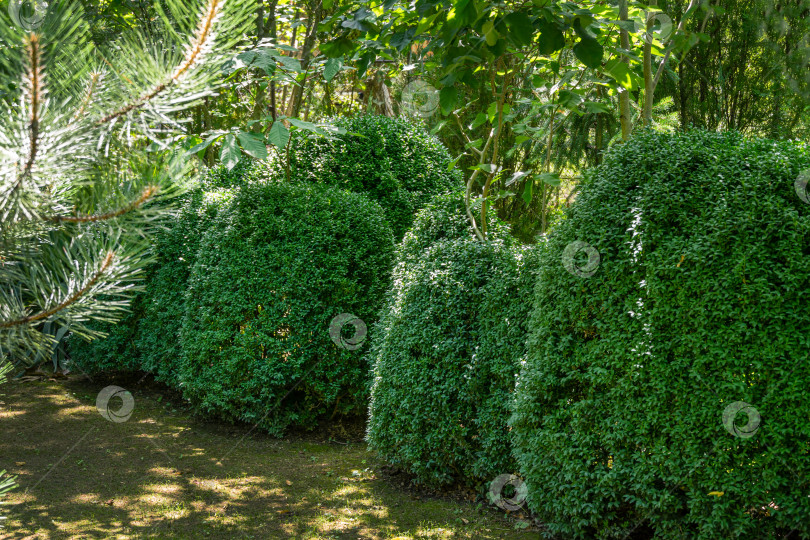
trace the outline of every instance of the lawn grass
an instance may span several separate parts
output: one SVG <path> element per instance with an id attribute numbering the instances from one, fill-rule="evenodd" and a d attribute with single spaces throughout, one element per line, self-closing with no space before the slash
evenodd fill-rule
<path id="1" fill-rule="evenodd" d="M 311 434 L 296 434 L 281 440 L 254 431 L 245 437 L 251 427 L 206 423 L 189 415 L 165 389 L 147 382 L 99 380 L 12 382 L 0 388 L 0 467 L 17 476 L 18 488 L 12 491 L 0 514 L 8 516 L 0 538 L 279 538 L 326 539 L 331 538 L 408 539 L 415 538 L 538 539 L 538 529 L 518 529 L 528 523 L 506 517 L 473 495 L 459 491 L 432 497 L 403 485 L 403 475 L 392 476 L 362 441 L 362 426 L 336 423 Z M 106 421 L 95 408 L 97 393 L 110 383 L 129 389 L 135 399 L 134 413 L 125 423 Z"/>

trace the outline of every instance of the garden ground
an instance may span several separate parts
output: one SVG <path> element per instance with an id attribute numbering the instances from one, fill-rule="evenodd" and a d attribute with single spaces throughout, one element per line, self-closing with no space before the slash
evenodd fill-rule
<path id="1" fill-rule="evenodd" d="M 409 480 L 387 469 L 364 445 L 362 423 L 332 423 L 313 433 L 296 434 L 278 440 L 243 427 L 206 423 L 192 417 L 166 388 L 150 382 L 146 380 L 45 380 L 9 383 L 0 390 L 0 466 L 19 478 L 0 514 L 8 516 L 0 538 L 347 538 L 538 538 L 537 528 L 522 528 L 529 522 L 504 516 L 471 491 L 428 493 L 409 487 Z M 135 400 L 134 412 L 126 422 L 116 423 L 105 420 L 94 407 L 99 390 L 112 383 L 130 390 Z M 121 405 L 114 400 L 109 406 L 114 410 Z"/>

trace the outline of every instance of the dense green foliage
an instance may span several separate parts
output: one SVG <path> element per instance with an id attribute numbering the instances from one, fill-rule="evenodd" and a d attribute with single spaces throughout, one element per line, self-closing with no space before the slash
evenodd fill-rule
<path id="1" fill-rule="evenodd" d="M 305 184 L 269 183 L 243 188 L 205 234 L 189 282 L 182 332 L 183 355 L 180 376 L 182 392 L 202 412 L 229 420 L 255 423 L 274 434 L 291 425 L 313 427 L 315 418 L 334 411 L 349 413 L 364 410 L 368 384 L 368 367 L 360 350 L 341 349 L 330 339 L 330 322 L 338 315 L 349 312 L 369 324 L 376 318 L 388 284 L 394 249 L 392 233 L 380 206 L 360 194 Z"/>
<path id="2" fill-rule="evenodd" d="M 117 323 L 95 323 L 92 327 L 108 336 L 88 342 L 78 337 L 70 339 L 70 356 L 85 373 L 93 374 L 103 371 L 126 370 L 141 370 L 152 372 L 157 380 L 172 384 L 176 382 L 177 362 L 180 356 L 179 331 L 185 308 L 184 298 L 190 267 L 194 262 L 202 235 L 212 224 L 219 210 L 228 200 L 235 186 L 254 181 L 265 174 L 264 165 L 246 159 L 230 171 L 221 165 L 205 170 L 198 184 L 184 195 L 177 217 L 170 225 L 155 234 L 153 244 L 154 261 L 146 270 L 145 289 L 134 297 L 129 313 Z"/>
<path id="3" fill-rule="evenodd" d="M 402 118 L 390 118 L 384 116 L 366 115 L 336 119 L 335 124 L 348 132 L 333 139 L 314 138 L 299 131 L 290 141 L 289 165 L 290 179 L 319 182 L 356 192 L 365 193 L 383 207 L 396 238 L 400 240 L 410 226 L 416 213 L 432 196 L 460 186 L 461 181 L 457 171 L 450 169 L 451 157 L 439 140 L 425 131 L 422 127 Z"/>
<path id="4" fill-rule="evenodd" d="M 399 248 L 393 279 L 394 286 L 373 337 L 374 380 L 369 414 L 368 441 L 388 461 L 416 475 L 421 482 L 437 485 L 458 481 L 474 485 L 489 481 L 499 474 L 515 472 L 516 466 L 511 454 L 507 425 L 514 385 L 524 345 L 530 302 L 526 302 L 533 282 L 524 260 L 528 252 L 515 246 L 507 234 L 479 243 L 463 216 L 464 202 L 457 196 L 440 197 L 421 212 Z M 509 228 L 501 224 L 497 230 L 506 234 Z"/>
<path id="5" fill-rule="evenodd" d="M 417 212 L 412 225 L 399 246 L 397 258 L 400 263 L 405 259 L 418 259 L 423 251 L 433 244 L 441 240 L 458 239 L 471 239 L 475 238 L 470 222 L 465 213 L 464 192 L 452 191 L 435 196 L 429 201 L 421 211 Z M 508 225 L 496 218 L 490 225 L 490 237 L 496 239 L 510 239 Z"/>
<path id="6" fill-rule="evenodd" d="M 808 357 L 810 313 L 810 206 L 798 197 L 793 183 L 810 162 L 809 150 L 800 144 L 743 139 L 739 134 L 692 132 L 668 136 L 646 132 L 616 150 L 587 179 L 566 220 L 554 231 L 541 256 L 527 364 L 518 381 L 516 411 L 511 422 L 518 458 L 529 489 L 529 504 L 553 533 L 570 538 L 621 537 L 638 527 L 651 527 L 660 538 L 777 537 L 778 531 L 810 535 L 809 463 L 807 441 L 810 436 L 806 390 L 810 384 Z M 591 278 L 566 272 L 560 259 L 567 245 L 578 240 L 597 248 L 602 262 Z M 732 424 L 722 416 L 739 401 L 752 406 Z"/>

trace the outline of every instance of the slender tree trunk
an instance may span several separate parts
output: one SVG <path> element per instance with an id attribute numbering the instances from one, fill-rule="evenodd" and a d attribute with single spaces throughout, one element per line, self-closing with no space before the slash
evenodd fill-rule
<path id="1" fill-rule="evenodd" d="M 316 40 L 318 26 L 322 16 L 323 9 L 322 1 L 319 1 L 313 11 L 310 26 L 305 37 L 302 48 L 301 65 L 304 75 L 300 85 L 298 85 L 293 88 L 290 106 L 290 116 L 295 117 L 299 114 L 302 103 L 303 96 L 307 82 L 307 76 L 313 48 Z"/>
<path id="2" fill-rule="evenodd" d="M 655 19 L 655 9 L 657 6 L 657 0 L 651 0 L 649 3 L 650 10 L 646 14 L 646 32 L 643 50 L 643 69 L 645 85 L 644 94 L 643 123 L 644 128 L 652 126 L 652 114 L 655 86 L 652 71 L 652 55 L 651 51 L 652 47 L 653 35 L 652 31 Z"/>
<path id="3" fill-rule="evenodd" d="M 630 106 L 630 99 L 628 89 L 621 87 L 619 89 L 619 103 L 622 138 L 625 141 L 629 139 L 631 129 Z M 628 11 L 627 0 L 619 0 L 619 17 L 622 22 L 628 20 Z M 629 35 L 626 29 L 620 28 L 620 35 L 621 47 L 628 51 L 630 47 Z M 629 67 L 629 59 L 622 56 L 622 61 Z"/>
<path id="4" fill-rule="evenodd" d="M 601 164 L 604 124 L 603 114 L 596 114 L 595 153 L 595 164 L 597 165 Z M 602 95 L 602 88 L 598 86 L 596 91 L 598 100 L 601 101 Z"/>

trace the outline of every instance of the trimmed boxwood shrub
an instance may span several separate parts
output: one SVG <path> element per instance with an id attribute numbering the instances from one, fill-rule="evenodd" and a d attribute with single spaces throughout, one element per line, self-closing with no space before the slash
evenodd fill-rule
<path id="1" fill-rule="evenodd" d="M 147 282 L 143 299 L 144 311 L 138 322 L 137 348 L 140 356 L 140 369 L 153 373 L 156 380 L 177 386 L 178 366 L 182 351 L 180 340 L 180 331 L 185 311 L 185 296 L 191 267 L 195 263 L 202 236 L 215 222 L 217 216 L 233 197 L 235 189 L 222 188 L 205 191 L 201 188 L 192 193 L 174 225 L 158 237 L 155 247 L 158 263 L 154 266 Z"/>
<path id="2" fill-rule="evenodd" d="M 304 184 L 271 183 L 243 188 L 204 236 L 189 282 L 182 332 L 183 355 L 179 381 L 184 395 L 200 412 L 232 421 L 251 422 L 276 435 L 289 425 L 314 427 L 316 419 L 329 413 L 355 413 L 364 409 L 368 391 L 368 367 L 361 350 L 340 349 L 330 338 L 330 323 L 339 314 L 350 313 L 371 325 L 379 310 L 389 281 L 394 245 L 390 228 L 379 205 L 362 195 L 327 187 Z"/>
<path id="3" fill-rule="evenodd" d="M 400 263 L 406 258 L 419 258 L 423 250 L 440 240 L 449 239 L 476 239 L 475 234 L 467 217 L 463 191 L 450 191 L 433 197 L 421 210 L 417 212 L 411 227 L 405 235 L 397 251 L 397 259 Z M 507 239 L 511 238 L 508 225 L 496 217 L 490 217 L 488 223 L 488 238 L 494 238 Z M 479 207 L 475 212 L 481 212 Z"/>
<path id="4" fill-rule="evenodd" d="M 108 336 L 88 342 L 78 338 L 71 338 L 68 343 L 71 357 L 83 371 L 92 374 L 104 371 L 151 371 L 156 379 L 171 384 L 176 382 L 176 364 L 181 351 L 179 347 L 179 331 L 184 311 L 184 297 L 189 267 L 194 261 L 202 232 L 206 230 L 216 215 L 218 209 L 228 198 L 228 191 L 243 184 L 256 181 L 266 175 L 265 164 L 243 159 L 231 171 L 220 165 L 205 170 L 198 184 L 183 195 L 179 202 L 180 208 L 176 219 L 166 223 L 167 228 L 155 234 L 152 247 L 155 262 L 147 267 L 144 279 L 144 290 L 134 295 L 129 312 L 116 323 L 92 323 L 92 327 Z"/>
<path id="5" fill-rule="evenodd" d="M 668 135 L 645 132 L 612 151 L 603 165 L 590 172 L 568 216 L 556 229 L 541 255 L 527 363 L 519 378 L 512 428 L 517 454 L 528 488 L 528 503 L 552 534 L 575 538 L 618 537 L 645 530 L 660 538 L 773 538 L 793 531 L 810 536 L 810 408 L 806 398 L 810 380 L 810 206 L 797 197 L 793 182 L 810 163 L 808 148 L 796 143 L 744 139 L 740 134 L 692 132 Z M 566 246 L 585 241 L 599 252 L 599 265 L 586 266 L 587 249 L 565 270 Z"/>
<path id="6" fill-rule="evenodd" d="M 531 304 L 532 279 L 526 267 L 526 250 L 516 246 L 508 235 L 506 226 L 499 223 L 492 240 L 483 243 L 475 239 L 467 221 L 457 220 L 459 207 L 463 216 L 463 203 L 458 196 L 441 197 L 422 211 L 400 247 L 388 303 L 374 332 L 372 353 L 374 379 L 369 415 L 368 442 L 382 457 L 398 467 L 416 475 L 418 481 L 436 486 L 457 481 L 472 485 L 493 480 L 497 475 L 517 471 L 511 452 L 507 425 L 513 388 L 524 348 L 526 325 Z"/>
<path id="7" fill-rule="evenodd" d="M 338 118 L 333 124 L 348 131 L 332 140 L 308 137 L 303 131 L 295 131 L 290 142 L 289 171 L 291 180 L 318 182 L 356 192 L 365 193 L 383 207 L 397 240 L 401 239 L 412 223 L 415 214 L 432 196 L 461 186 L 461 179 L 458 171 L 451 166 L 452 159 L 443 145 L 420 126 L 415 125 L 406 119 L 372 115 Z"/>

